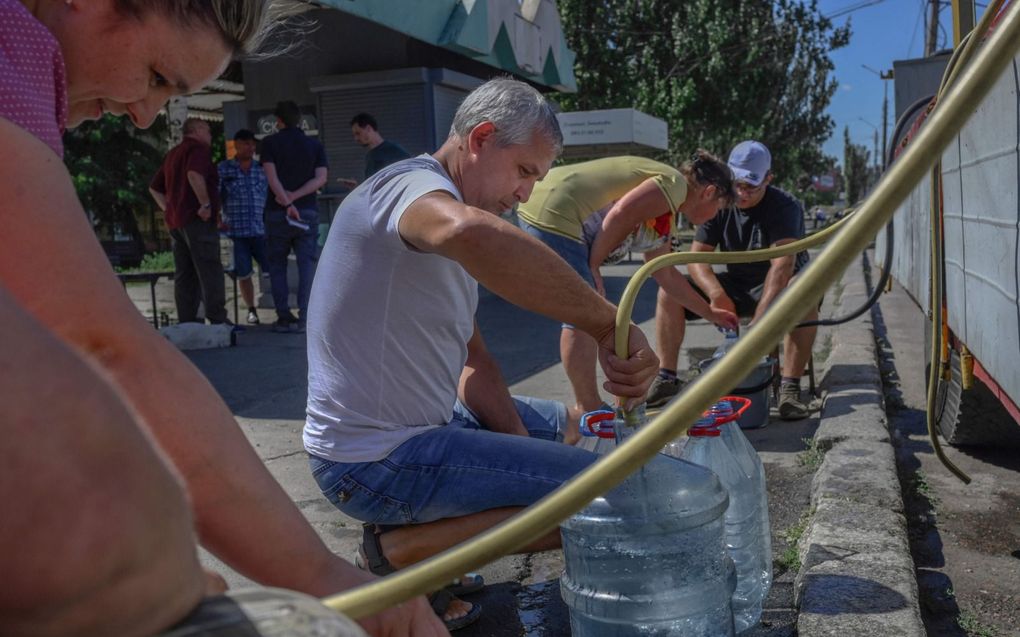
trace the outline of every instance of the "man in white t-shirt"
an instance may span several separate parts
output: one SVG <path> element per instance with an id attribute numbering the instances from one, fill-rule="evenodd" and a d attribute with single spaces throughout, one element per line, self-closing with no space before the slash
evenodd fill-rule
<path id="1" fill-rule="evenodd" d="M 616 308 L 595 292 L 557 254 L 498 216 L 527 198 L 561 150 L 562 138 L 553 110 L 537 90 L 514 80 L 497 78 L 472 91 L 457 111 L 448 141 L 433 155 L 422 155 L 385 167 L 353 191 L 339 207 L 322 253 L 312 291 L 308 324 L 309 392 L 304 440 L 314 476 L 328 499 L 343 512 L 367 523 L 362 555 L 375 573 L 413 564 L 488 529 L 536 501 L 595 460 L 593 454 L 561 442 L 572 421 L 562 403 L 512 397 L 474 322 L 478 283 L 519 306 L 576 326 L 595 337 L 608 381 L 604 389 L 633 403 L 642 400 L 658 364 L 641 331 L 631 326 L 627 361 L 612 356 Z M 451 630 L 476 617 L 477 610 L 457 601 L 444 615 Z M 524 550 L 550 549 L 559 545 L 558 530 L 536 541 Z"/>

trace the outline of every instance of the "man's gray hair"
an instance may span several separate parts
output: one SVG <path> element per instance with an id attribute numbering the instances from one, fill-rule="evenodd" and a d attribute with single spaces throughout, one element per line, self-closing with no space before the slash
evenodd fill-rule
<path id="1" fill-rule="evenodd" d="M 495 141 L 501 146 L 530 144 L 535 133 L 543 135 L 554 146 L 557 156 L 562 149 L 563 137 L 554 111 L 547 99 L 529 84 L 509 78 L 496 78 L 488 81 L 477 88 L 466 97 L 456 112 L 449 135 L 466 138 L 473 128 L 487 120 L 495 125 Z"/>

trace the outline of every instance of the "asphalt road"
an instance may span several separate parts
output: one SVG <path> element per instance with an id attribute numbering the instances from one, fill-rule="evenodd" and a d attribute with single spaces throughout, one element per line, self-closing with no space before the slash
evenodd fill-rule
<path id="1" fill-rule="evenodd" d="M 907 514 L 910 540 L 918 580 L 922 614 L 929 636 L 1020 636 L 1020 449 L 999 447 L 944 448 L 950 459 L 974 479 L 966 486 L 943 467 L 932 452 L 925 425 L 925 390 L 923 345 L 925 318 L 916 304 L 897 284 L 892 292 L 884 295 L 873 313 L 890 423 L 898 434 L 897 459 Z"/>

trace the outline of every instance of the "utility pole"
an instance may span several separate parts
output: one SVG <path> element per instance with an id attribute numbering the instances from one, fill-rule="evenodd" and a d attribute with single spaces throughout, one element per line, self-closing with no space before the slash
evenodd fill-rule
<path id="1" fill-rule="evenodd" d="M 886 168 L 887 154 L 888 99 L 888 81 L 884 81 L 892 78 L 892 72 L 890 69 L 888 78 L 884 75 L 880 76 L 883 80 L 884 92 L 882 111 L 882 153 L 880 161 L 878 163 L 883 170 Z"/>
<path id="2" fill-rule="evenodd" d="M 962 40 L 962 38 L 974 28 L 975 24 L 975 4 L 974 0 L 952 0 L 953 24 L 954 46 L 958 46 Z"/>
<path id="3" fill-rule="evenodd" d="M 888 113 L 888 81 L 894 79 L 894 71 L 891 69 L 887 71 L 879 71 L 874 69 L 867 65 L 862 65 L 862 67 L 869 71 L 878 75 L 880 79 L 884 81 L 884 94 L 882 108 L 882 144 L 881 148 L 882 152 L 880 160 L 878 163 L 883 170 L 886 166 L 887 153 Z"/>
<path id="4" fill-rule="evenodd" d="M 939 21 L 940 0 L 929 0 L 930 6 L 930 16 L 926 41 L 925 52 L 925 56 L 930 56 L 934 54 L 937 44 Z"/>

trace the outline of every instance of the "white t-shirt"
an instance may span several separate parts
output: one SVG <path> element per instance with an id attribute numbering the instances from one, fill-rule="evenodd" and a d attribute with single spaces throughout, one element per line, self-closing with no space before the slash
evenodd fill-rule
<path id="1" fill-rule="evenodd" d="M 438 255 L 421 253 L 406 243 L 397 232 L 400 218 L 412 203 L 429 192 L 443 191 L 462 201 L 461 195 L 441 165 L 427 154 L 386 166 L 347 196 L 338 209 L 318 264 L 310 299 L 307 329 L 309 366 L 307 416 L 303 439 L 307 452 L 339 462 L 367 462 L 382 459 L 407 439 L 450 421 L 459 380 L 467 355 L 467 344 L 473 333 L 478 297 L 477 282 L 456 262 Z"/>

